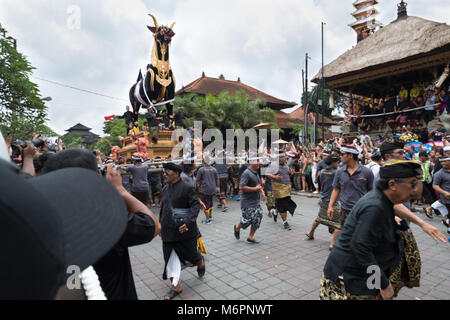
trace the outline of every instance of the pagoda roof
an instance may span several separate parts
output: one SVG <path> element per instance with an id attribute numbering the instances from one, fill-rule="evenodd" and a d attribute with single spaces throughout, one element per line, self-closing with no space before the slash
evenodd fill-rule
<path id="1" fill-rule="evenodd" d="M 64 131 L 69 131 L 67 132 L 74 131 L 88 131 L 92 129 L 85 126 L 80 123 L 78 123 L 78 124 Z"/>

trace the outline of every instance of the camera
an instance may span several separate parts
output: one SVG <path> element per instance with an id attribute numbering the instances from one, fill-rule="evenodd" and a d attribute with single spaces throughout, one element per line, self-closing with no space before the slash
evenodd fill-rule
<path id="1" fill-rule="evenodd" d="M 15 159 L 19 157 L 22 153 L 23 149 L 24 149 L 28 146 L 27 145 L 24 141 L 20 140 L 17 140 L 12 143 L 11 142 L 12 154 L 12 159 Z"/>
<path id="2" fill-rule="evenodd" d="M 45 146 L 46 142 L 45 140 L 41 138 L 39 138 L 31 140 L 31 143 L 37 148 L 41 148 Z"/>
<path id="3" fill-rule="evenodd" d="M 98 169 L 100 172 L 102 176 L 106 176 L 107 172 L 107 168 L 106 165 L 98 165 Z M 115 164 L 114 169 L 115 171 L 119 171 L 120 169 L 120 167 L 116 165 Z"/>

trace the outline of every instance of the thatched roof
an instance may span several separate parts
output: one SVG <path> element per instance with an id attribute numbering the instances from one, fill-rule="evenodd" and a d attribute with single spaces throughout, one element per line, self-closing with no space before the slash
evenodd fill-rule
<path id="1" fill-rule="evenodd" d="M 340 56 L 329 64 L 325 66 L 324 71 L 327 84 L 333 88 L 339 88 L 382 77 L 388 76 L 386 69 L 377 74 L 374 70 L 396 67 L 401 63 L 407 62 L 439 53 L 439 58 L 434 65 L 446 64 L 450 59 L 450 27 L 445 23 L 440 23 L 412 16 L 395 21 L 379 30 L 364 40 L 360 41 L 355 47 Z M 396 70 L 400 73 L 407 71 L 421 69 L 420 65 L 415 66 L 405 66 L 403 70 Z M 321 76 L 321 69 L 312 81 L 318 83 Z M 424 62 L 428 68 L 430 63 Z"/>

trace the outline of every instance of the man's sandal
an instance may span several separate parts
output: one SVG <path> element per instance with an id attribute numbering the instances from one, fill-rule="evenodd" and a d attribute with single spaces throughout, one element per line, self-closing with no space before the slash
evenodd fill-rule
<path id="1" fill-rule="evenodd" d="M 423 210 L 425 214 L 429 219 L 433 219 L 432 213 L 427 210 L 427 208 L 423 208 Z M 431 207 L 430 210 L 431 212 Z"/>
<path id="2" fill-rule="evenodd" d="M 179 295 L 182 291 L 178 292 L 172 289 L 164 296 L 164 300 L 169 301 L 167 300 L 172 300 Z"/>
<path id="3" fill-rule="evenodd" d="M 314 237 L 311 236 L 307 233 L 305 234 L 307 238 L 306 240 L 314 240 Z"/>
<path id="4" fill-rule="evenodd" d="M 197 272 L 200 279 L 201 278 L 205 275 L 206 270 L 206 266 L 204 258 L 203 259 L 203 267 L 200 268 L 200 267 L 197 268 Z"/>

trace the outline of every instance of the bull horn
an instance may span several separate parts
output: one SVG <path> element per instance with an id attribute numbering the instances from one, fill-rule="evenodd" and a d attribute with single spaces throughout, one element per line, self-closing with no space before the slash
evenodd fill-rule
<path id="1" fill-rule="evenodd" d="M 153 20 L 156 28 L 157 30 L 159 27 L 159 26 L 155 17 L 151 14 L 149 14 L 150 18 L 151 16 Z"/>
<path id="2" fill-rule="evenodd" d="M 174 21 L 170 27 L 171 30 L 172 28 L 172 31 L 175 24 L 177 23 L 175 22 Z"/>

